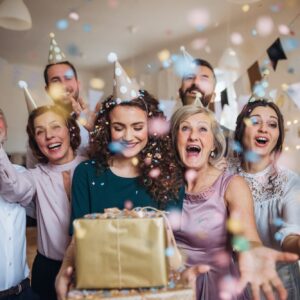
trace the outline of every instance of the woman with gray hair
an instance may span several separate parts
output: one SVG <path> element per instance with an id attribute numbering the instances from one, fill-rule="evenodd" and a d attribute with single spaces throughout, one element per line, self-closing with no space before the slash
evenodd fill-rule
<path id="1" fill-rule="evenodd" d="M 245 299 L 249 298 L 247 291 L 241 292 L 248 281 L 251 285 L 253 299 L 259 299 L 259 288 L 261 287 L 268 299 L 273 299 L 272 286 L 276 288 L 281 299 L 285 299 L 286 292 L 275 270 L 275 262 L 279 260 L 293 261 L 298 257 L 263 247 L 256 230 L 251 192 L 244 179 L 240 177 L 218 169 L 213 165 L 222 157 L 225 150 L 225 140 L 220 127 L 210 111 L 202 107 L 189 105 L 181 108 L 173 115 L 171 122 L 171 134 L 178 161 L 185 173 L 185 193 L 181 215 L 179 228 L 174 230 L 175 237 L 179 246 L 186 257 L 186 266 L 189 267 L 202 264 L 208 264 L 210 268 L 209 272 L 198 275 L 196 285 L 197 299 L 213 300 L 220 299 Z M 238 262 L 241 277 L 237 280 L 237 270 L 234 263 L 232 247 L 238 251 Z M 228 231 L 233 234 L 232 245 L 228 242 L 229 238 Z"/>

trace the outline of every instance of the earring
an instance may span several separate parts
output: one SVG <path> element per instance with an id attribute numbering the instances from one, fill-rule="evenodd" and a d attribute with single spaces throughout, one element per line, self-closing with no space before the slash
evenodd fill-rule
<path id="1" fill-rule="evenodd" d="M 216 154 L 214 150 L 212 150 L 210 154 L 211 159 L 212 158 L 215 158 Z"/>

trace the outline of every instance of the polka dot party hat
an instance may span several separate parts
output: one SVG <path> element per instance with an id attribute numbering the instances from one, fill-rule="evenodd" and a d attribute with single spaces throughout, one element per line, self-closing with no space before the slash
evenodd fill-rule
<path id="1" fill-rule="evenodd" d="M 50 33 L 50 42 L 48 60 L 48 64 L 53 64 L 66 60 L 65 54 L 62 52 L 55 39 L 55 37 L 54 33 Z"/>
<path id="2" fill-rule="evenodd" d="M 123 68 L 117 60 L 115 62 L 114 74 L 113 89 L 113 94 L 114 100 L 115 98 L 117 102 L 125 101 L 129 101 L 139 96 L 139 87 L 136 81 L 131 80 Z"/>

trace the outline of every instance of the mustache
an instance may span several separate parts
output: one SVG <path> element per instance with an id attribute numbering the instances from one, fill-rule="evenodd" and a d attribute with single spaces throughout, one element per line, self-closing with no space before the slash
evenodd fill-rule
<path id="1" fill-rule="evenodd" d="M 185 95 L 188 93 L 190 93 L 194 91 L 201 93 L 201 95 L 205 95 L 204 94 L 196 85 L 193 85 L 185 91 L 184 94 Z"/>

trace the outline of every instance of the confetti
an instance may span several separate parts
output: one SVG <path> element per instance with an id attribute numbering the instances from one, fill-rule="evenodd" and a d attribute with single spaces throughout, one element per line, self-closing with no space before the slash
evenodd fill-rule
<path id="1" fill-rule="evenodd" d="M 56 23 L 56 25 L 57 29 L 61 30 L 65 30 L 67 29 L 69 25 L 68 20 L 64 19 L 60 19 L 62 20 L 58 20 Z"/>
<path id="2" fill-rule="evenodd" d="M 149 173 L 148 175 L 152 178 L 156 178 L 160 176 L 159 175 L 161 174 L 161 172 L 159 168 L 153 168 Z"/>
<path id="3" fill-rule="evenodd" d="M 120 142 L 111 142 L 108 146 L 109 149 L 112 153 L 116 154 L 121 153 L 124 149 L 124 145 Z"/>
<path id="4" fill-rule="evenodd" d="M 241 236 L 234 236 L 232 239 L 232 245 L 235 250 L 239 252 L 241 252 L 246 251 L 250 249 L 250 245 L 248 241 L 245 237 Z"/>
<path id="5" fill-rule="evenodd" d="M 259 18 L 258 19 L 256 23 L 256 27 L 257 31 L 260 36 L 267 36 L 271 34 L 273 30 L 274 26 L 274 23 L 271 17 L 267 16 L 263 16 Z"/>

